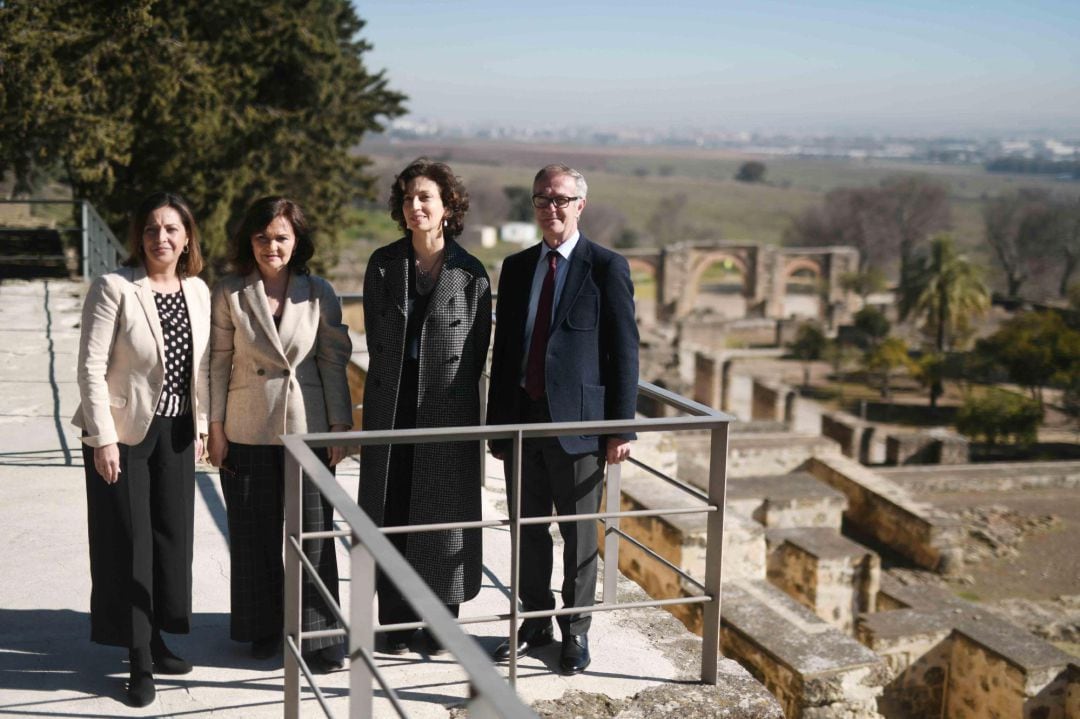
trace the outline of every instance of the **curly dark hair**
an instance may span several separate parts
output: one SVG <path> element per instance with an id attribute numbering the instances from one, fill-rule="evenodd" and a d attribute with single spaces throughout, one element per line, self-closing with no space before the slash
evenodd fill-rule
<path id="1" fill-rule="evenodd" d="M 310 272 L 307 264 L 314 254 L 315 249 L 312 230 L 301 206 L 296 202 L 287 198 L 278 196 L 268 196 L 255 201 L 248 209 L 236 231 L 232 235 L 230 243 L 230 263 L 234 271 L 242 275 L 250 274 L 257 266 L 252 247 L 252 237 L 263 230 L 276 218 L 282 217 L 290 223 L 295 234 L 296 243 L 288 267 L 293 273 L 305 275 Z"/>
<path id="2" fill-rule="evenodd" d="M 445 219 L 444 236 L 454 238 L 460 235 L 464 228 L 464 219 L 469 207 L 469 197 L 466 189 L 461 181 L 446 164 L 422 157 L 413 161 L 396 176 L 392 185 L 389 201 L 391 216 L 406 235 L 410 236 L 403 210 L 404 195 L 407 185 L 417 177 L 424 177 L 433 181 L 439 186 L 441 199 L 447 212 Z"/>
<path id="3" fill-rule="evenodd" d="M 134 213 L 129 229 L 129 241 L 132 254 L 122 263 L 126 266 L 144 266 L 146 257 L 142 235 L 149 217 L 154 211 L 164 207 L 170 207 L 178 213 L 188 238 L 187 251 L 181 255 L 177 265 L 177 274 L 181 277 L 197 276 L 203 270 L 204 262 L 200 245 L 200 234 L 192 212 L 184 199 L 177 194 L 164 192 L 155 192 L 144 199 Z"/>

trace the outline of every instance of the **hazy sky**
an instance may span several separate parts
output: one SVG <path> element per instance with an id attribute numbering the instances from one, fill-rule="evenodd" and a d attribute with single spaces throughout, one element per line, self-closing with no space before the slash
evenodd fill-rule
<path id="1" fill-rule="evenodd" d="M 570 3 L 555 1 L 354 0 L 367 25 L 361 35 L 375 46 L 365 59 L 371 70 L 385 69 L 393 87 L 409 95 L 410 116 L 442 122 L 545 127 L 552 125 L 666 127 L 800 131 L 881 131 L 922 135 L 978 131 L 1043 129 L 1080 137 L 1080 0 L 1050 0 L 958 2 L 953 0 L 839 1 L 822 2 L 630 0 Z"/>

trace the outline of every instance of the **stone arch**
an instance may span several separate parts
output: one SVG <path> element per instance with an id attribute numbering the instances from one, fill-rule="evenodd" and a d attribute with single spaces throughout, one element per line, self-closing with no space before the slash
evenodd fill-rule
<path id="1" fill-rule="evenodd" d="M 753 276 L 748 260 L 739 253 L 728 250 L 720 250 L 701 253 L 695 260 L 684 289 L 687 311 L 698 309 L 733 318 L 745 316 L 748 299 L 752 296 Z M 720 280 L 710 289 L 708 285 L 711 270 L 718 266 L 723 269 L 713 279 Z M 730 276 L 737 276 L 739 280 L 736 284 L 729 281 Z"/>
<path id="2" fill-rule="evenodd" d="M 795 317 L 820 318 L 823 313 L 820 289 L 825 276 L 821 262 L 815 259 L 804 257 L 796 257 L 785 262 L 782 275 L 783 281 L 783 304 L 782 317 Z"/>

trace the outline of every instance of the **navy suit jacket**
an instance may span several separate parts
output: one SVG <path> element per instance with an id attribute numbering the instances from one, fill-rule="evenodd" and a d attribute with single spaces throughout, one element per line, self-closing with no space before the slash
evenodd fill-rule
<path id="1" fill-rule="evenodd" d="M 625 258 L 581 236 L 571 255 L 565 283 L 556 307 L 548 342 L 545 363 L 546 395 L 552 422 L 589 421 L 608 419 L 632 419 L 635 415 L 638 375 L 638 336 L 629 266 Z M 524 360 L 524 334 L 534 273 L 544 242 L 505 258 L 499 280 L 495 331 L 488 404 L 488 424 L 504 424 L 521 422 L 521 370 Z M 603 451 L 599 436 L 560 436 L 561 447 L 570 455 Z M 502 452 L 508 450 L 509 440 L 493 443 L 494 450 Z M 634 440 L 634 433 L 620 433 L 615 436 Z"/>

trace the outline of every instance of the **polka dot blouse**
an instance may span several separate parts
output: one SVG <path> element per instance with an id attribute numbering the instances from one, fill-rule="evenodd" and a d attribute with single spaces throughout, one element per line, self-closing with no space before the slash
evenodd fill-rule
<path id="1" fill-rule="evenodd" d="M 175 417 L 191 413 L 190 396 L 192 369 L 192 338 L 188 314 L 182 291 L 169 294 L 153 292 L 163 334 L 166 365 L 163 391 L 155 412 L 158 416 Z"/>

